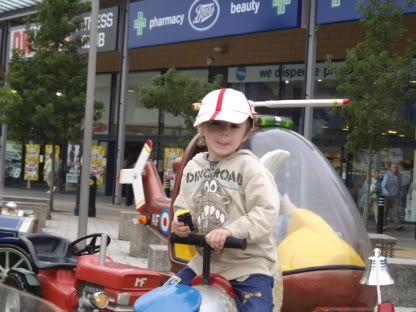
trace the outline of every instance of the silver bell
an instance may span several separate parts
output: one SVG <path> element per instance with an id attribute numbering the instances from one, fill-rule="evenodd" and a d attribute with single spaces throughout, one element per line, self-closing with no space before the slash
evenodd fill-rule
<path id="1" fill-rule="evenodd" d="M 389 272 L 386 259 L 384 256 L 381 256 L 381 251 L 379 248 L 375 248 L 374 251 L 375 255 L 370 257 L 365 271 L 360 281 L 360 284 L 368 285 L 372 285 L 377 287 L 377 300 L 378 304 L 382 303 L 381 293 L 380 286 L 389 285 L 395 283 Z"/>
<path id="2" fill-rule="evenodd" d="M 368 262 L 366 269 L 360 281 L 360 284 L 377 286 L 377 285 L 381 286 L 394 284 L 394 281 L 389 272 L 386 259 L 384 256 L 381 256 L 381 252 L 379 248 L 374 248 L 375 256 L 370 256 Z"/>

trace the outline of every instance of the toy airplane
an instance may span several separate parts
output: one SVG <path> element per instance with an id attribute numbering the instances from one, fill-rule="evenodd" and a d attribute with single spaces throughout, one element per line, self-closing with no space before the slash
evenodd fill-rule
<path id="1" fill-rule="evenodd" d="M 339 177 L 319 150 L 310 142 L 297 133 L 284 128 L 291 128 L 292 122 L 280 117 L 255 114 L 255 131 L 243 147 L 251 150 L 273 174 L 281 197 L 281 207 L 275 230 L 281 272 L 284 291 L 282 312 L 343 310 L 354 311 L 366 311 L 376 303 L 376 291 L 363 287 L 359 282 L 365 267 L 365 260 L 371 252 L 371 244 L 356 207 L 348 191 Z M 143 168 L 143 181 L 137 179 L 130 182 L 143 185 L 146 200 L 141 214 L 146 217 L 146 224 L 165 236 L 170 235 L 167 230 L 172 212 L 172 205 L 179 191 L 180 183 L 175 184 L 171 193 L 172 198 L 166 198 L 154 165 L 149 160 Z M 275 107 L 320 107 L 343 106 L 348 104 L 348 100 L 315 100 L 250 102 L 253 109 L 260 106 Z M 181 180 L 184 167 L 193 156 L 204 149 L 197 145 L 198 135 L 188 145 L 181 159 L 173 162 L 173 169 L 176 174 L 175 181 Z M 175 272 L 191 258 L 194 251 L 179 244 L 169 247 L 169 255 L 172 266 L 171 270 Z M 193 109 L 199 109 L 196 102 Z M 141 197 L 140 202 L 144 203 Z"/>
<path id="2" fill-rule="evenodd" d="M 145 204 L 145 197 L 143 188 L 142 173 L 146 163 L 150 156 L 153 146 L 152 140 L 147 140 L 144 145 L 135 165 L 134 168 L 128 169 L 122 169 L 120 172 L 119 182 L 123 184 L 131 184 L 133 188 L 134 195 L 136 208 L 137 211 L 141 211 Z"/>

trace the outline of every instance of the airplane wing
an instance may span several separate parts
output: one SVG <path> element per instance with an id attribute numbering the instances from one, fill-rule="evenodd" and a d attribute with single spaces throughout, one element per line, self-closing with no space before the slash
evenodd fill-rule
<path id="1" fill-rule="evenodd" d="M 135 201 L 136 210 L 141 210 L 145 203 L 145 197 L 143 187 L 142 172 L 146 163 L 150 156 L 152 150 L 153 144 L 151 140 L 147 140 L 144 145 L 138 158 L 135 164 L 134 168 L 128 169 L 122 169 L 120 172 L 119 183 L 126 184 L 132 184 Z"/>

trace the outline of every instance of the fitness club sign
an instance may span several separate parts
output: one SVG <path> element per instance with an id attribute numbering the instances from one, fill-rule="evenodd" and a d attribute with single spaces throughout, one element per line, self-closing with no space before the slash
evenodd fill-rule
<path id="1" fill-rule="evenodd" d="M 103 9 L 99 11 L 97 24 L 98 28 L 97 35 L 97 52 L 114 51 L 116 48 L 117 29 L 118 21 L 118 7 L 110 7 L 112 8 Z M 9 43 L 8 56 L 10 61 L 14 50 L 23 51 L 23 56 L 29 58 L 35 53 L 29 49 L 26 27 L 26 25 L 22 25 L 11 28 L 9 32 Z M 91 15 L 87 13 L 82 15 L 83 21 L 81 28 L 76 34 L 84 37 L 89 36 L 91 21 Z M 89 49 L 89 41 L 81 49 L 81 53 L 87 53 Z M 34 24 L 30 26 L 35 30 L 39 28 L 39 25 Z"/>

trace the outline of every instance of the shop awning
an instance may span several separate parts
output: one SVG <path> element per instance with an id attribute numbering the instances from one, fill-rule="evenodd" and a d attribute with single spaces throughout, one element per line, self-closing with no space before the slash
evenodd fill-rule
<path id="1" fill-rule="evenodd" d="M 36 5 L 40 3 L 43 0 L 0 0 L 0 21 L 20 17 L 27 15 L 32 14 L 36 11 Z"/>

